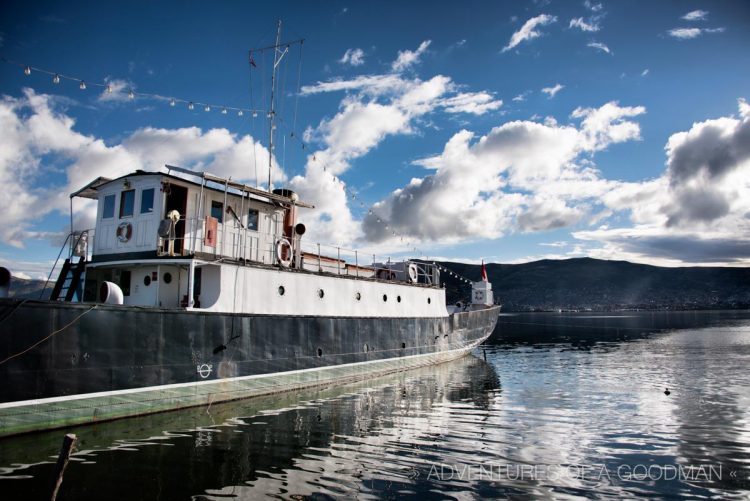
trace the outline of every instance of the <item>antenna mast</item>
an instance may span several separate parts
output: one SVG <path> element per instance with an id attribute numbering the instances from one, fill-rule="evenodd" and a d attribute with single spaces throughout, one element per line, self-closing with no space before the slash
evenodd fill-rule
<path id="1" fill-rule="evenodd" d="M 270 94 L 269 147 L 269 161 L 268 184 L 268 191 L 271 192 L 272 163 L 274 146 L 273 142 L 275 126 L 275 93 L 277 68 L 281 61 L 288 51 L 289 47 L 288 45 L 281 51 L 279 45 L 280 45 L 282 21 L 279 19 L 278 24 L 276 43 L 274 49 L 274 61 L 272 75 L 272 81 Z"/>
<path id="2" fill-rule="evenodd" d="M 276 43 L 271 46 L 254 49 L 250 50 L 250 65 L 256 66 L 252 56 L 253 52 L 262 52 L 273 49 L 274 53 L 270 94 L 270 104 L 268 113 L 269 123 L 269 153 L 268 176 L 268 184 L 267 188 L 270 193 L 272 182 L 272 165 L 274 145 L 274 138 L 276 110 L 275 101 L 276 97 L 277 75 L 278 68 L 284 57 L 288 54 L 290 46 L 294 44 L 302 44 L 305 39 L 300 39 L 284 42 L 281 41 L 281 33 L 282 21 L 278 20 Z"/>

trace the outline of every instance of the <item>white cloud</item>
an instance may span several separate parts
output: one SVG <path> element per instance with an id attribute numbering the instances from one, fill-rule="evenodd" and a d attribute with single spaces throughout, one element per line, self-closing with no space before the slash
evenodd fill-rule
<path id="1" fill-rule="evenodd" d="M 399 51 L 397 59 L 392 64 L 392 70 L 395 72 L 400 72 L 419 62 L 419 58 L 421 57 L 431 44 L 431 40 L 424 40 L 419 46 L 416 51 L 407 50 Z"/>
<path id="2" fill-rule="evenodd" d="M 586 22 L 583 17 L 570 19 L 569 28 L 577 28 L 585 32 L 596 32 L 600 30 L 600 26 L 594 22 Z"/>
<path id="3" fill-rule="evenodd" d="M 499 109 L 503 104 L 502 100 L 498 100 L 491 94 L 483 91 L 474 93 L 466 92 L 460 93 L 455 96 L 442 100 L 441 103 L 447 113 L 467 113 L 476 115 L 480 115 Z"/>
<path id="4" fill-rule="evenodd" d="M 641 72 L 641 76 L 644 77 L 648 75 L 649 73 L 649 69 L 647 68 L 645 69 Z"/>
<path id="5" fill-rule="evenodd" d="M 708 11 L 700 10 L 695 10 L 687 13 L 680 18 L 687 21 L 701 21 L 706 20 L 709 13 Z"/>
<path id="6" fill-rule="evenodd" d="M 593 12 L 598 12 L 602 10 L 604 6 L 600 3 L 594 3 L 589 0 L 585 0 L 584 5 L 585 7 Z"/>
<path id="7" fill-rule="evenodd" d="M 408 86 L 408 81 L 404 80 L 401 76 L 393 74 L 386 74 L 382 75 L 362 75 L 348 80 L 336 79 L 325 82 L 318 82 L 313 85 L 306 85 L 301 87 L 301 95 L 309 95 L 330 92 L 357 90 L 362 91 L 371 96 L 379 96 L 388 93 L 397 92 L 404 89 Z"/>
<path id="8" fill-rule="evenodd" d="M 54 97 L 25 89 L 23 98 L 4 97 L 0 103 L 0 127 L 4 132 L 0 142 L 0 180 L 3 184 L 5 194 L 15 202 L 4 209 L 4 219 L 7 224 L 0 230 L 0 241 L 16 247 L 23 247 L 29 238 L 46 238 L 50 233 L 37 230 L 37 223 L 54 211 L 68 212 L 68 194 L 84 185 L 98 176 L 115 177 L 140 169 L 155 171 L 167 163 L 198 169 L 211 169 L 214 173 L 247 181 L 254 179 L 254 168 L 248 169 L 248 159 L 257 159 L 259 176 L 263 179 L 268 163 L 268 151 L 248 136 L 238 136 L 223 129 L 202 131 L 196 127 L 172 130 L 148 128 L 138 129 L 118 144 L 107 145 L 102 139 L 80 133 L 75 128 L 75 120 L 59 111 Z M 80 202 L 75 205 L 79 217 L 91 219 L 91 204 Z M 53 171 L 65 173 L 60 181 L 50 183 L 48 174 Z M 278 182 L 286 178 L 274 160 L 274 177 Z"/>
<path id="9" fill-rule="evenodd" d="M 617 102 L 610 102 L 598 108 L 577 108 L 571 113 L 571 118 L 583 118 L 581 125 L 582 140 L 584 144 L 584 149 L 591 151 L 597 151 L 605 149 L 611 144 L 640 139 L 640 126 L 636 123 L 625 119 L 645 114 L 646 110 L 643 106 L 629 107 L 620 107 Z"/>
<path id="10" fill-rule="evenodd" d="M 344 64 L 349 64 L 353 66 L 359 66 L 364 64 L 364 51 L 359 48 L 349 49 L 348 48 L 340 60 L 339 58 L 339 63 Z"/>
<path id="11" fill-rule="evenodd" d="M 530 92 L 531 91 L 524 91 L 524 92 L 512 98 L 512 101 L 517 102 L 521 102 L 525 101 L 526 98 Z"/>
<path id="12" fill-rule="evenodd" d="M 611 55 L 611 52 L 608 46 L 602 43 L 598 42 L 589 42 L 586 46 L 591 47 Z"/>
<path id="13" fill-rule="evenodd" d="M 496 238 L 510 231 L 539 231 L 578 224 L 589 212 L 587 200 L 599 197 L 611 190 L 616 183 L 604 180 L 596 170 L 587 166 L 582 154 L 600 150 L 613 143 L 637 137 L 637 133 L 624 134 L 625 117 L 635 115 L 634 109 L 620 107 L 615 103 L 609 103 L 598 110 L 580 110 L 581 117 L 586 117 L 579 128 L 550 121 L 544 124 L 526 121 L 513 121 L 494 128 L 485 136 L 474 142 L 472 133 L 463 130 L 451 138 L 440 155 L 420 160 L 415 163 L 435 172 L 422 178 L 415 178 L 375 206 L 376 214 L 365 218 L 364 227 L 365 237 L 372 241 L 387 241 L 392 235 L 374 220 L 378 215 L 391 222 L 397 232 L 436 242 L 448 243 L 467 239 Z M 614 123 L 603 123 L 609 116 Z"/>
<path id="14" fill-rule="evenodd" d="M 541 36 L 542 32 L 535 30 L 539 26 L 543 26 L 548 25 L 557 21 L 557 17 L 545 14 L 542 14 L 526 21 L 520 29 L 511 36 L 508 44 L 501 50 L 504 52 L 510 50 L 525 41 L 534 39 Z"/>
<path id="15" fill-rule="evenodd" d="M 707 28 L 696 28 L 692 27 L 690 28 L 675 28 L 668 31 L 668 33 L 671 37 L 676 38 L 680 40 L 684 40 L 693 39 L 698 37 L 704 33 L 708 33 L 710 34 L 717 33 L 721 33 L 725 31 L 725 27 Z"/>
<path id="16" fill-rule="evenodd" d="M 557 84 L 551 87 L 546 87 L 541 89 L 541 92 L 547 94 L 549 99 L 552 99 L 558 92 L 564 88 L 564 87 L 565 86 L 558 83 Z"/>
<path id="17" fill-rule="evenodd" d="M 672 29 L 668 32 L 670 36 L 680 39 L 690 39 L 698 37 L 701 33 L 701 29 L 697 28 L 676 28 Z"/>

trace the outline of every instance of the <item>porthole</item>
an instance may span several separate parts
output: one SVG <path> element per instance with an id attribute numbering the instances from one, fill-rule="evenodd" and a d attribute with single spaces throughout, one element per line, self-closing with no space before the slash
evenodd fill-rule
<path id="1" fill-rule="evenodd" d="M 404 349 L 406 348 L 406 343 L 404 342 L 401 343 L 401 348 Z"/>
<path id="2" fill-rule="evenodd" d="M 397 302 L 399 302 L 400 304 L 401 300 L 401 296 L 397 296 Z"/>
<path id="3" fill-rule="evenodd" d="M 283 285 L 278 287 L 278 293 L 281 297 L 282 296 L 285 294 L 285 288 Z"/>
<path id="4" fill-rule="evenodd" d="M 369 351 L 369 348 L 368 344 L 364 344 L 363 348 L 363 352 L 366 353 Z"/>
<path id="5" fill-rule="evenodd" d="M 325 293 L 323 289 L 318 289 L 318 297 L 322 299 L 325 295 Z"/>
<path id="6" fill-rule="evenodd" d="M 384 302 L 387 302 L 387 298 L 388 299 L 386 294 L 385 293 L 382 297 Z"/>
<path id="7" fill-rule="evenodd" d="M 143 282 L 145 286 L 149 286 L 151 283 L 151 277 L 148 275 L 147 274 L 144 278 Z"/>
<path id="8" fill-rule="evenodd" d="M 361 300 L 361 294 L 360 292 L 356 292 L 355 297 L 356 300 L 359 301 Z"/>
<path id="9" fill-rule="evenodd" d="M 317 348 L 317 355 L 318 357 L 322 357 L 323 353 L 323 352 L 322 348 L 318 347 L 320 348 Z"/>
<path id="10" fill-rule="evenodd" d="M 165 274 L 164 272 L 163 279 L 164 283 L 167 284 L 171 283 L 172 279 L 172 277 L 171 273 L 167 272 Z"/>
<path id="11" fill-rule="evenodd" d="M 427 299 L 427 303 L 430 304 L 431 304 L 431 299 L 429 296 Z"/>

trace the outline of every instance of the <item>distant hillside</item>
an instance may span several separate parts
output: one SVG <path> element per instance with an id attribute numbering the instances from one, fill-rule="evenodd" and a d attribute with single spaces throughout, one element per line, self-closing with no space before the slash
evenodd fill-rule
<path id="1" fill-rule="evenodd" d="M 11 281 L 11 285 L 9 293 L 10 297 L 39 299 L 39 295 L 45 284 L 45 280 L 32 280 L 15 277 L 13 277 Z M 43 297 L 44 299 L 48 299 L 54 285 L 54 281 L 48 285 Z"/>
<path id="2" fill-rule="evenodd" d="M 750 308 L 750 268 L 697 267 L 669 268 L 637 264 L 623 261 L 608 261 L 584 258 L 565 260 L 545 260 L 515 265 L 487 264 L 488 278 L 492 284 L 496 302 L 502 303 L 505 311 L 529 311 L 639 309 L 725 309 Z M 468 300 L 470 287 L 444 273 L 441 278 L 446 284 L 449 301 Z M 443 266 L 469 279 L 478 280 L 480 276 L 480 266 L 448 262 L 442 262 Z"/>

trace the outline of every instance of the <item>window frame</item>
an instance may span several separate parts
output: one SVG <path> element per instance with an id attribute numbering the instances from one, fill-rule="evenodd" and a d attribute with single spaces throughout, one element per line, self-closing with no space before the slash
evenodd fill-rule
<path id="1" fill-rule="evenodd" d="M 121 191 L 120 196 L 119 219 L 130 218 L 134 217 L 135 211 L 135 199 L 136 189 L 130 189 Z M 126 201 L 126 195 L 132 194 L 132 199 L 131 214 L 124 214 L 125 203 Z"/>
<path id="2" fill-rule="evenodd" d="M 246 225 L 246 229 L 252 231 L 258 232 L 260 228 L 260 211 L 251 207 L 248 210 Z M 251 212 L 255 213 L 255 227 L 251 229 L 250 222 L 250 214 Z"/>
<path id="3" fill-rule="evenodd" d="M 140 201 L 139 214 L 153 214 L 155 206 L 155 188 L 146 188 L 141 190 L 141 197 Z M 144 211 L 144 195 L 150 191 L 151 193 L 150 206 L 148 211 Z"/>
<path id="4" fill-rule="evenodd" d="M 210 216 L 215 217 L 218 221 L 219 224 L 223 224 L 224 218 L 224 205 L 222 201 L 212 200 L 211 199 Z M 214 208 L 220 208 L 219 218 L 214 215 Z"/>
<path id="5" fill-rule="evenodd" d="M 110 194 L 104 196 L 102 204 L 102 219 L 114 219 L 115 210 L 116 202 L 116 194 Z M 108 198 L 112 200 L 111 210 L 111 214 L 107 217 L 107 202 Z"/>

